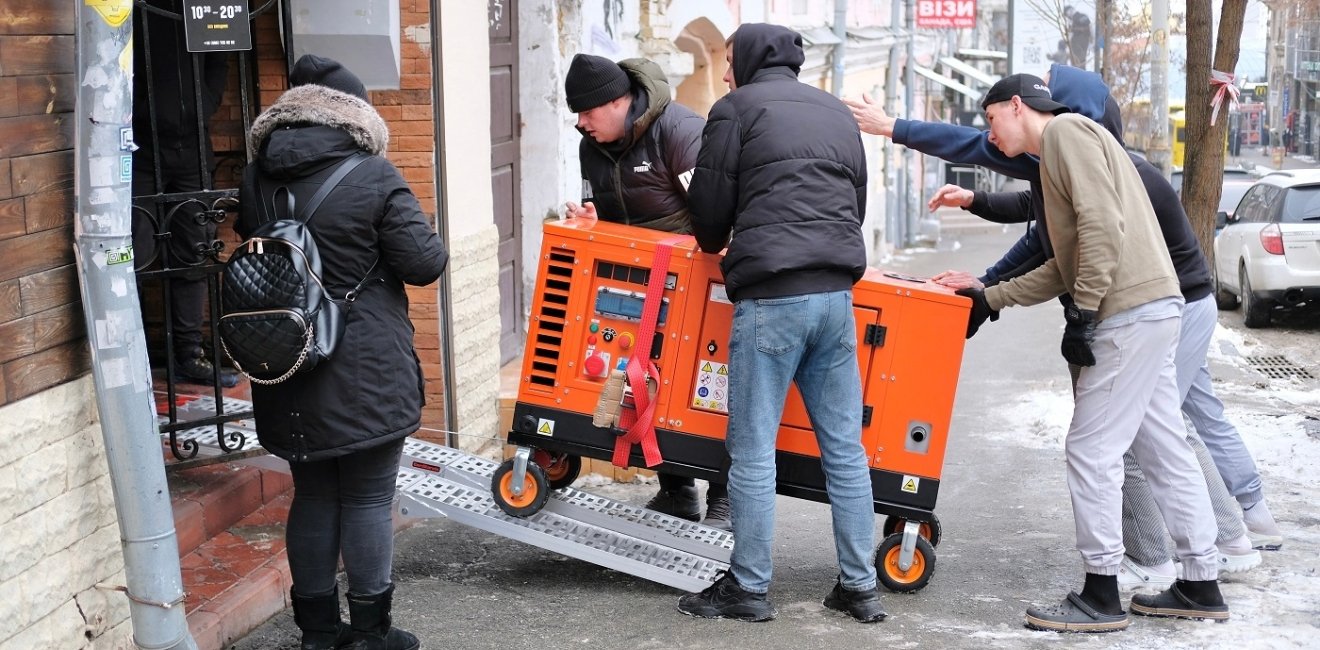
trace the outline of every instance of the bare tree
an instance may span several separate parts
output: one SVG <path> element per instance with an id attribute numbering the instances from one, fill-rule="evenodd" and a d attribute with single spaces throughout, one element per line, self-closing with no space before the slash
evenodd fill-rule
<path id="1" fill-rule="evenodd" d="M 1207 261 L 1214 259 L 1215 216 L 1219 208 L 1219 196 L 1223 190 L 1224 170 L 1224 139 L 1228 131 L 1228 98 L 1224 97 L 1219 109 L 1219 118 L 1210 125 L 1211 103 L 1215 91 L 1210 84 L 1211 69 L 1230 73 L 1236 69 L 1242 41 L 1242 22 L 1247 10 L 1247 0 L 1224 0 L 1219 13 L 1219 35 L 1214 48 L 1214 64 L 1211 66 L 1210 33 L 1214 18 L 1209 0 L 1187 0 L 1187 154 L 1183 169 L 1182 202 Z"/>

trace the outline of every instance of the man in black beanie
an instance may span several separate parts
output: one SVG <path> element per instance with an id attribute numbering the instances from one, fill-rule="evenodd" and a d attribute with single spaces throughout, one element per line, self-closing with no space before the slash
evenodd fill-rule
<path id="1" fill-rule="evenodd" d="M 677 233 L 691 233 L 687 204 L 687 189 L 700 147 L 704 120 L 689 109 L 671 101 L 669 82 L 657 63 L 644 59 L 628 59 L 617 63 L 599 56 L 576 54 L 565 78 L 565 97 L 570 110 L 578 114 L 577 127 L 583 136 L 579 148 L 580 168 L 583 181 L 582 204 L 567 203 L 567 217 L 599 219 Z M 694 478 L 659 473 L 660 490 L 645 507 L 667 514 L 695 521 L 702 515 Z M 707 512 L 703 524 L 725 530 L 731 530 L 727 493 L 723 485 L 711 484 L 707 492 Z"/>

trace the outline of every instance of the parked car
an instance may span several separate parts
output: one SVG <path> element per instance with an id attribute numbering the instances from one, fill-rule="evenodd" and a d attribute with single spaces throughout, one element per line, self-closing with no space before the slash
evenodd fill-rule
<path id="1" fill-rule="evenodd" d="M 1220 214 L 1226 225 L 1214 241 L 1216 294 L 1220 309 L 1233 309 L 1241 300 L 1245 325 L 1252 328 L 1268 326 L 1274 308 L 1290 308 L 1320 300 L 1320 168 L 1274 172 L 1266 175 L 1249 188 L 1238 205 L 1232 219 Z"/>
<path id="2" fill-rule="evenodd" d="M 1229 165 L 1224 168 L 1223 175 L 1225 183 L 1230 182 L 1245 182 L 1250 183 L 1255 181 L 1260 176 L 1255 167 L 1249 168 L 1237 165 Z M 1181 193 L 1184 172 L 1182 167 L 1172 169 L 1170 176 L 1170 183 L 1180 197 Z"/>
<path id="3" fill-rule="evenodd" d="M 1221 192 L 1221 196 L 1218 208 L 1222 221 L 1230 220 L 1234 217 L 1235 211 L 1241 200 L 1257 180 L 1253 177 L 1225 174 Z M 1217 223 L 1217 232 L 1225 223 Z"/>

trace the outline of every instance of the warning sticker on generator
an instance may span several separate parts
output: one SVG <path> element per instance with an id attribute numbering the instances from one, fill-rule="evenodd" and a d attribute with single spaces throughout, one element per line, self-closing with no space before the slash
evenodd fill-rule
<path id="1" fill-rule="evenodd" d="M 536 433 L 543 435 L 553 437 L 554 433 L 555 421 L 543 418 L 539 418 Z"/>
<path id="2" fill-rule="evenodd" d="M 904 492 L 915 494 L 919 491 L 920 478 L 915 476 L 908 475 L 904 475 L 902 481 L 900 489 Z"/>
<path id="3" fill-rule="evenodd" d="M 720 362 L 707 360 L 699 360 L 698 374 L 693 388 L 692 407 L 728 413 L 728 364 Z"/>

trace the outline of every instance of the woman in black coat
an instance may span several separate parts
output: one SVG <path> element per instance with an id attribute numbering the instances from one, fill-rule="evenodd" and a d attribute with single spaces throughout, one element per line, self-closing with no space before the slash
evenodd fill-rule
<path id="1" fill-rule="evenodd" d="M 418 429 L 424 400 L 422 372 L 414 348 L 404 284 L 425 285 L 438 280 L 449 255 L 401 174 L 385 157 L 389 129 L 368 101 L 364 86 L 353 73 L 331 59 L 308 55 L 299 59 L 289 74 L 291 88 L 256 119 L 247 140 L 255 161 L 244 172 L 237 232 L 246 238 L 264 220 L 263 204 L 273 219 L 288 218 L 284 188 L 300 206 L 307 203 L 341 160 L 360 151 L 372 155 L 344 178 L 320 205 L 309 225 L 322 259 L 323 281 L 332 295 L 341 296 L 368 277 L 348 312 L 344 335 L 332 358 L 279 384 L 252 386 L 258 438 L 266 449 L 290 463 L 295 491 L 286 531 L 287 551 L 293 582 L 291 597 L 304 648 L 335 648 L 354 640 L 366 642 L 356 647 L 402 649 L 419 647 L 415 636 L 390 626 L 392 534 L 392 501 L 404 438 Z M 336 579 L 337 561 L 342 556 L 348 579 L 351 631 L 340 621 Z"/>

